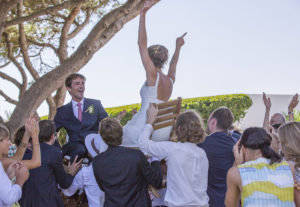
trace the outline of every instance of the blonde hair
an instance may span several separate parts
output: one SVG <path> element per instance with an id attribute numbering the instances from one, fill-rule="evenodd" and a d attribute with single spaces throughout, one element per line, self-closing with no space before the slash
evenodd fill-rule
<path id="1" fill-rule="evenodd" d="M 281 142 L 282 148 L 282 150 L 286 159 L 294 162 L 295 164 L 295 169 L 300 168 L 300 123 L 298 122 L 288 122 L 280 127 L 278 130 L 279 138 Z"/>
<path id="2" fill-rule="evenodd" d="M 201 118 L 198 113 L 192 110 L 189 110 L 179 115 L 176 121 L 175 127 L 175 131 L 179 142 L 188 142 L 197 144 L 202 143 L 205 139 L 205 135 L 206 137 L 205 131 L 203 127 L 203 123 Z"/>
<path id="3" fill-rule="evenodd" d="M 0 123 L 0 141 L 1 141 L 7 138 L 8 136 L 9 138 L 9 131 L 7 127 L 3 124 Z"/>

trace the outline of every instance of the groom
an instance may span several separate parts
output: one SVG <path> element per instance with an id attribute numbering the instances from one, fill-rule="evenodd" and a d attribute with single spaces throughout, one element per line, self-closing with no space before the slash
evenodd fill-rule
<path id="1" fill-rule="evenodd" d="M 65 85 L 72 98 L 71 102 L 57 109 L 57 112 L 54 119 L 56 126 L 56 131 L 63 127 L 65 128 L 69 137 L 68 143 L 63 146 L 62 151 L 62 156 L 68 154 L 71 158 L 71 163 L 77 154 L 79 159 L 80 158 L 87 156 L 87 151 L 84 140 L 87 135 L 93 133 L 98 133 L 99 122 L 104 118 L 108 116 L 107 113 L 101 104 L 99 100 L 84 98 L 85 84 L 86 79 L 83 75 L 76 73 L 69 75 L 65 81 Z"/>

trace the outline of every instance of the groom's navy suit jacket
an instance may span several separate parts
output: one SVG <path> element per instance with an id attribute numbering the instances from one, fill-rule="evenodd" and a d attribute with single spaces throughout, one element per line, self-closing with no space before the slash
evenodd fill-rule
<path id="1" fill-rule="evenodd" d="M 84 140 L 87 135 L 91 133 L 97 133 L 98 131 L 100 121 L 104 118 L 108 116 L 108 115 L 104 108 L 99 100 L 84 98 L 82 116 L 82 121 L 79 121 L 74 115 L 72 106 L 72 102 L 69 103 L 57 109 L 57 112 L 55 116 L 54 121 L 56 125 L 56 131 L 63 127 L 65 128 L 69 137 L 69 142 L 80 142 L 84 144 Z M 90 107 L 94 109 L 92 113 L 87 109 Z"/>

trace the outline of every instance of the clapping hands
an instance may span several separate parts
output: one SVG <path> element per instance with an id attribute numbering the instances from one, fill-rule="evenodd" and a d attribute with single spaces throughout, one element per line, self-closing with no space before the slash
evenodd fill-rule
<path id="1" fill-rule="evenodd" d="M 29 172 L 27 168 L 23 163 L 19 162 L 13 162 L 9 167 L 7 171 L 8 176 L 16 176 L 16 184 L 18 184 L 22 187 L 25 182 L 28 178 L 29 176 Z"/>
<path id="2" fill-rule="evenodd" d="M 30 137 L 31 136 L 33 140 L 38 139 L 39 131 L 39 124 L 37 118 L 36 119 L 35 115 L 31 115 L 26 121 L 25 126 L 26 133 L 28 133 Z"/>

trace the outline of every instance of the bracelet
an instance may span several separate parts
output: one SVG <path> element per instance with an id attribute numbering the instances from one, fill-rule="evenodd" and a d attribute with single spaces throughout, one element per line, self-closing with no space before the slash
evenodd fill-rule
<path id="1" fill-rule="evenodd" d="M 27 143 L 21 142 L 19 146 L 19 147 L 23 147 L 26 148 L 27 147 Z"/>
<path id="2" fill-rule="evenodd" d="M 288 111 L 289 116 L 291 113 L 293 116 L 294 112 L 290 111 Z"/>

